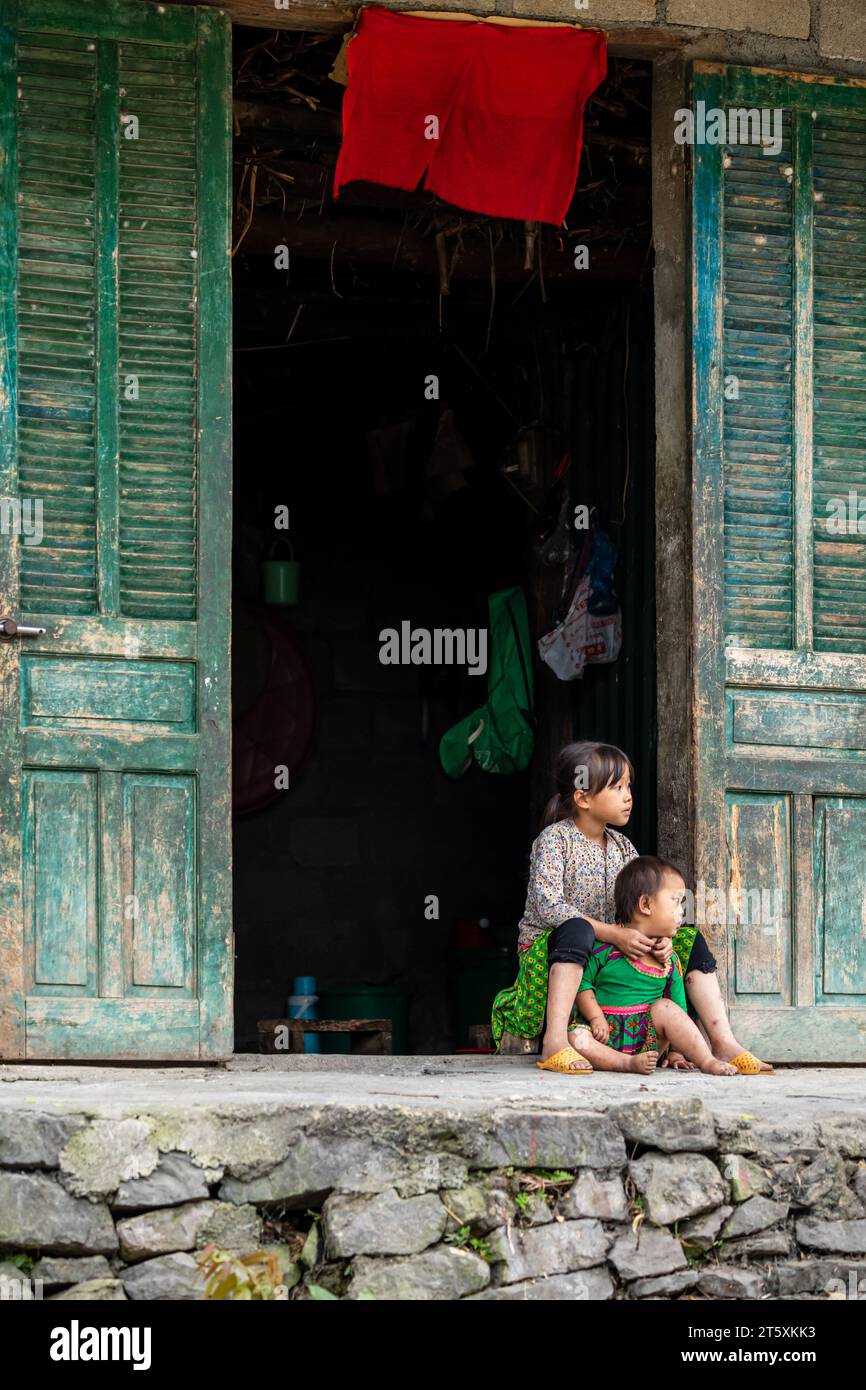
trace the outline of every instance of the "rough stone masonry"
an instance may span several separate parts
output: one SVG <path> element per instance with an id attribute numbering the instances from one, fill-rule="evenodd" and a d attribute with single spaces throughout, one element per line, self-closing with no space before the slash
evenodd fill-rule
<path id="1" fill-rule="evenodd" d="M 809 70 L 838 62 L 855 69 L 866 60 L 866 9 L 861 0 L 587 0 L 579 6 L 572 0 L 431 0 L 430 5 L 412 5 L 412 10 L 454 10 L 481 16 L 497 15 L 539 21 L 569 21 L 605 29 L 610 43 L 639 43 L 642 31 L 650 31 L 654 52 L 678 49 L 686 58 L 698 56 L 726 59 L 742 63 L 767 62 L 773 66 Z M 275 27 L 316 27 L 317 17 L 325 29 L 341 25 L 339 0 L 307 0 L 303 22 L 292 17 L 291 8 L 272 17 Z M 387 7 L 406 10 L 405 0 L 381 0 Z"/>
<path id="2" fill-rule="evenodd" d="M 202 1070 L 106 1073 L 106 1069 L 0 1068 L 0 1276 L 6 1296 L 89 1299 L 202 1299 L 205 1289 L 195 1256 L 209 1242 L 239 1254 L 267 1248 L 279 1261 L 288 1298 L 309 1298 L 311 1284 L 347 1299 L 806 1299 L 866 1296 L 866 1105 L 856 1073 L 792 1071 L 766 1081 L 669 1076 L 552 1086 L 521 1064 L 448 1068 L 449 1059 L 371 1059 L 335 1074 L 303 1065 L 226 1073 Z M 854 1077 L 847 1095 L 839 1077 Z"/>

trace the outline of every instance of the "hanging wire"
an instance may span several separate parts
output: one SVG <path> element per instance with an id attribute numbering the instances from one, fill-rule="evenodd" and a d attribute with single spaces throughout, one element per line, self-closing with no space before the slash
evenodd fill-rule
<path id="1" fill-rule="evenodd" d="M 330 259 L 330 274 L 332 291 L 336 297 L 342 299 L 345 297 L 336 289 L 334 270 L 334 263 L 337 244 L 336 238 L 332 247 Z"/>
<path id="2" fill-rule="evenodd" d="M 491 295 L 490 307 L 484 351 L 486 355 L 489 350 L 496 298 L 496 275 L 495 254 L 492 236 L 492 224 L 488 223 L 488 235 L 490 255 L 490 273 Z"/>

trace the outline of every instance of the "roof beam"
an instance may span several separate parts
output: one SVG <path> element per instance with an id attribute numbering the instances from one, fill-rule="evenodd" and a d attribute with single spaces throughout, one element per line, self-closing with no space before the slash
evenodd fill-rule
<path id="1" fill-rule="evenodd" d="M 383 220 L 346 220 L 328 212 L 288 218 L 272 212 L 258 212 L 239 246 L 239 254 L 273 257 L 276 245 L 285 244 L 294 257 L 329 261 L 338 280 L 348 262 L 384 264 L 427 275 L 438 275 L 436 239 L 410 227 Z M 589 242 L 589 266 L 579 272 L 581 281 L 611 282 L 642 279 L 649 266 L 648 245 L 633 241 L 617 247 L 611 240 Z M 454 259 L 452 274 L 457 278 L 489 278 L 491 269 L 489 246 L 481 240 L 468 240 L 462 252 Z M 546 244 L 543 253 L 543 274 L 545 281 L 565 277 L 575 279 L 573 242 L 564 242 L 562 250 Z M 497 279 L 524 280 L 529 277 L 524 268 L 524 248 L 515 244 L 502 246 L 496 251 L 495 266 Z M 445 240 L 449 265 L 454 257 L 453 238 Z M 606 230 L 598 226 L 589 230 L 597 233 Z"/>

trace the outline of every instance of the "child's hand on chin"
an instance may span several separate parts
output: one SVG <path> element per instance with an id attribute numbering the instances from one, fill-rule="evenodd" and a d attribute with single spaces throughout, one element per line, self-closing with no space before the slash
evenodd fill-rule
<path id="1" fill-rule="evenodd" d="M 640 955 L 650 953 L 654 948 L 656 939 L 647 936 L 638 929 L 629 927 L 622 927 L 617 944 L 625 956 L 630 959 Z"/>
<path id="2" fill-rule="evenodd" d="M 590 1025 L 592 1034 L 596 1041 L 603 1043 L 607 1043 L 610 1035 L 610 1025 L 603 1019 L 595 1019 Z"/>

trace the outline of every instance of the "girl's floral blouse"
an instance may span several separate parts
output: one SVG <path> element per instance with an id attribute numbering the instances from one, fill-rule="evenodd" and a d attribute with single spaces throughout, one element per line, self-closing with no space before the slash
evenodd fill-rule
<path id="1" fill-rule="evenodd" d="M 620 869 L 638 853 L 632 843 L 620 832 L 607 828 L 603 846 L 587 838 L 570 818 L 545 828 L 533 843 L 525 911 L 519 925 L 518 950 L 528 949 L 541 935 L 571 918 L 585 916 L 607 923 L 614 923 L 614 884 Z"/>

